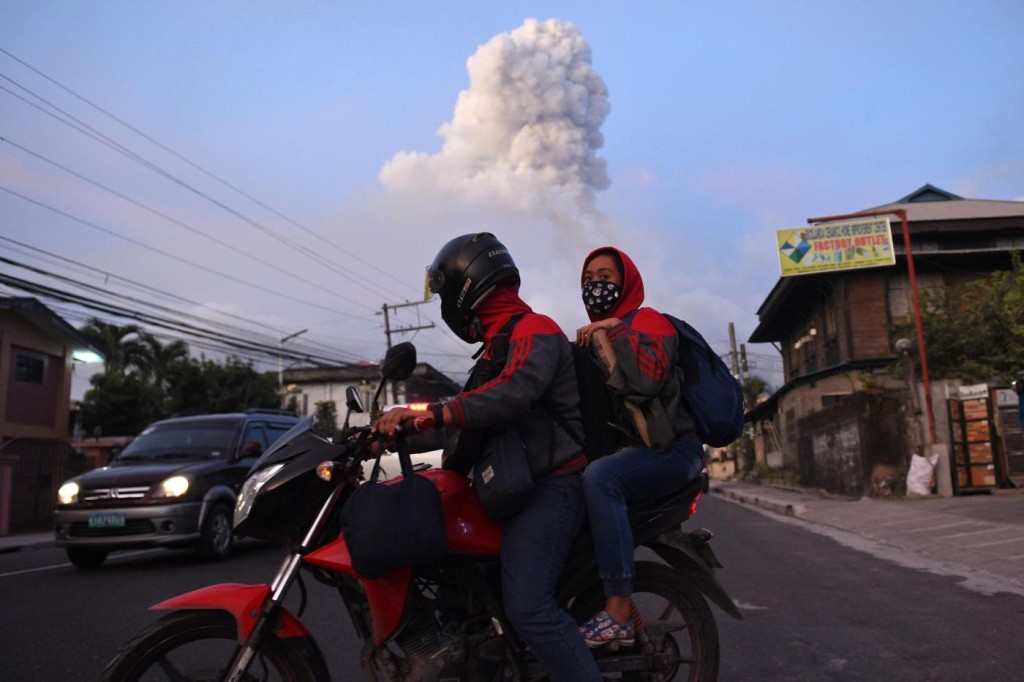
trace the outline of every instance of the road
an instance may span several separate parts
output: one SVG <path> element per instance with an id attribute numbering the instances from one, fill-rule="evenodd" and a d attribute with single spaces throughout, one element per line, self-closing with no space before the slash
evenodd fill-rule
<path id="1" fill-rule="evenodd" d="M 903 567 L 869 552 L 856 551 L 802 525 L 707 495 L 690 527 L 705 526 L 716 532 L 713 546 L 726 567 L 718 576 L 745 613 L 743 621 L 735 621 L 715 608 L 722 639 L 721 680 L 1024 680 L 1024 656 L 1019 647 L 1024 598 L 1006 595 L 986 596 L 958 585 L 954 579 Z M 273 575 L 281 555 L 275 548 L 250 543 L 228 561 L 214 564 L 198 563 L 189 552 L 160 550 L 114 554 L 99 571 L 81 572 L 68 565 L 59 549 L 35 549 L 0 556 L 0 598 L 5 616 L 0 645 L 0 678 L 12 682 L 94 680 L 120 645 L 155 617 L 146 607 L 166 597 L 215 582 L 264 582 Z M 335 680 L 358 679 L 355 643 L 340 602 L 329 589 L 309 580 L 310 605 L 303 619 L 318 638 Z"/>

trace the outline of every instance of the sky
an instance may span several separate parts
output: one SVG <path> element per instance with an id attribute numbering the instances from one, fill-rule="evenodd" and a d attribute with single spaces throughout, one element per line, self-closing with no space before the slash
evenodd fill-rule
<path id="1" fill-rule="evenodd" d="M 781 386 L 781 360 L 771 344 L 747 344 L 760 306 L 780 277 L 774 231 L 804 225 L 810 217 L 852 212 L 895 201 L 928 183 L 968 198 L 1024 201 L 1024 4 L 1018 0 L 824 3 L 818 1 L 656 2 L 360 2 L 178 1 L 161 3 L 5 0 L 0 27 L 0 259 L 0 275 L 155 314 L 338 363 L 380 359 L 387 345 L 381 307 L 422 300 L 424 268 L 449 238 L 490 230 L 507 245 L 522 273 L 522 297 L 538 311 L 553 317 L 570 336 L 587 321 L 578 290 L 582 260 L 591 249 L 611 243 L 631 255 L 645 279 L 646 304 L 691 321 L 721 354 L 729 351 L 729 325 L 747 352 L 751 373 Z M 421 359 L 462 381 L 473 349 L 445 329 L 437 300 L 388 310 L 392 330 L 392 340 L 415 342 Z M 35 295 L 77 327 L 97 312 L 25 290 L 8 279 L 0 295 Z M 98 364 L 76 368 L 72 398 L 80 398 Z M 222 348 L 192 338 L 194 352 L 218 358 Z M 261 370 L 277 370 L 276 358 L 249 354 Z M 131 318 L 107 311 L 102 319 L 124 324 Z"/>

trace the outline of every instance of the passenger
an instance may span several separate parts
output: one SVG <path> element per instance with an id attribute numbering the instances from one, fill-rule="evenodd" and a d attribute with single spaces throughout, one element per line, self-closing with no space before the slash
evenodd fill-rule
<path id="1" fill-rule="evenodd" d="M 630 445 L 590 463 L 584 474 L 584 491 L 600 576 L 606 597 L 605 607 L 580 627 L 588 647 L 595 648 L 614 642 L 625 645 L 633 644 L 635 628 L 631 614 L 634 571 L 634 543 L 627 512 L 627 502 L 666 496 L 681 489 L 698 475 L 703 465 L 703 447 L 695 435 L 693 419 L 680 400 L 681 369 L 677 367 L 678 338 L 674 325 L 654 309 L 640 307 L 644 299 L 644 284 L 637 268 L 625 253 L 609 246 L 590 252 L 583 265 L 582 295 L 591 323 L 577 330 L 577 343 L 590 347 L 592 356 L 598 349 L 594 334 L 603 331 L 614 355 L 614 366 L 605 382 L 615 398 L 631 405 L 634 414 L 642 414 L 636 440 L 646 444 Z"/>
<path id="2" fill-rule="evenodd" d="M 579 396 L 573 368 L 573 352 L 567 337 L 550 318 L 536 313 L 519 297 L 520 274 L 506 248 L 489 232 L 456 237 L 443 247 L 428 270 L 429 291 L 440 295 L 442 317 L 449 328 L 467 343 L 483 342 L 483 354 L 463 391 L 447 401 L 429 405 L 436 426 L 463 431 L 454 450 L 446 448 L 444 468 L 467 469 L 479 448 L 481 431 L 489 427 L 514 426 L 522 436 L 526 456 L 535 479 L 535 492 L 522 510 L 501 524 L 501 561 L 503 600 L 507 616 L 524 642 L 531 648 L 553 681 L 599 681 L 602 676 L 573 619 L 555 603 L 555 589 L 584 516 L 581 474 L 587 462 L 580 446 L 551 416 L 558 413 L 570 427 L 580 431 Z M 423 412 L 397 407 L 380 416 L 374 430 L 392 438 L 399 423 L 423 416 Z M 500 369 L 490 362 L 494 340 L 518 318 L 508 337 L 507 360 Z"/>

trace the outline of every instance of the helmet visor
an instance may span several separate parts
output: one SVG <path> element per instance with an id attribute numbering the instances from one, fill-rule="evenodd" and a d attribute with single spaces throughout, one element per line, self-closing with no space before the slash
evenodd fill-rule
<path id="1" fill-rule="evenodd" d="M 429 300 L 434 294 L 439 294 L 444 284 L 444 275 L 441 271 L 429 265 L 426 270 L 425 293 L 425 300 Z"/>

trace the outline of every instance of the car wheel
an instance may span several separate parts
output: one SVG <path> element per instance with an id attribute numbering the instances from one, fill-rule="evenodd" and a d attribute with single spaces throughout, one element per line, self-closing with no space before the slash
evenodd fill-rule
<path id="1" fill-rule="evenodd" d="M 102 565 L 107 557 L 109 552 L 105 550 L 93 548 L 66 548 L 66 553 L 71 563 L 78 568 L 83 569 L 92 569 L 97 568 Z"/>
<path id="2" fill-rule="evenodd" d="M 219 504 L 212 507 L 207 515 L 202 528 L 200 544 L 198 552 L 202 560 L 217 560 L 225 558 L 230 554 L 233 544 L 232 510 L 225 505 Z"/>

